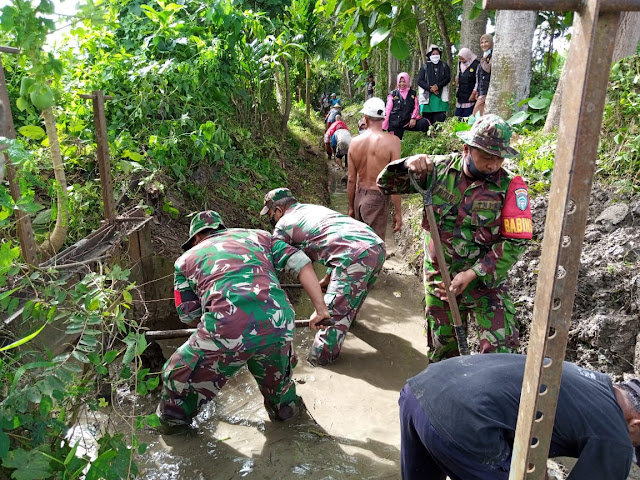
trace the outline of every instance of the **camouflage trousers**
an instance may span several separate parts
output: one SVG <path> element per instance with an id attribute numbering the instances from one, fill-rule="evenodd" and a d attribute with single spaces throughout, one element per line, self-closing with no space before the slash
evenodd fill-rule
<path id="1" fill-rule="evenodd" d="M 369 248 L 363 252 L 347 267 L 338 266 L 332 270 L 331 279 L 324 298 L 334 322 L 333 326 L 318 330 L 315 337 L 308 360 L 314 365 L 326 365 L 334 361 L 338 358 L 345 337 L 360 308 L 368 295 L 368 291 L 376 281 L 385 259 L 386 251 L 384 244 L 380 244 Z"/>
<path id="2" fill-rule="evenodd" d="M 476 322 L 479 339 L 479 353 L 510 353 L 515 351 L 519 344 L 519 332 L 517 323 L 515 319 L 515 307 L 507 291 L 506 285 L 495 289 L 483 288 L 468 289 L 457 297 L 460 313 L 464 324 L 471 317 Z M 433 294 L 432 287 L 426 285 L 426 326 L 425 324 L 429 350 L 428 357 L 432 362 L 459 355 L 458 345 L 455 336 L 452 317 L 448 303 L 441 300 Z"/>
<path id="3" fill-rule="evenodd" d="M 212 350 L 210 341 L 202 339 L 196 331 L 171 357 L 164 366 L 162 375 L 163 389 L 157 412 L 165 422 L 173 424 L 190 423 L 204 404 L 216 396 L 228 380 L 232 376 L 245 364 L 255 379 L 264 398 L 264 404 L 271 419 L 284 406 L 296 407 L 302 401 L 296 394 L 295 384 L 292 379 L 292 371 L 298 361 L 291 343 L 283 338 L 280 342 L 243 351 Z"/>

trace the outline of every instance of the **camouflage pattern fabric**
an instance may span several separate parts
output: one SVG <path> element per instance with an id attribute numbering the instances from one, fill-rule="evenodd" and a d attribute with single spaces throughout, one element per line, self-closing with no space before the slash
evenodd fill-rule
<path id="1" fill-rule="evenodd" d="M 493 114 L 489 114 L 478 117 L 470 130 L 455 133 L 467 144 L 480 149 L 490 154 L 505 158 L 507 158 L 519 156 L 519 152 L 510 146 L 510 140 L 512 133 L 509 125 L 500 116 Z"/>
<path id="2" fill-rule="evenodd" d="M 264 399 L 264 405 L 271 419 L 284 406 L 295 406 L 301 403 L 300 397 L 296 395 L 295 385 L 292 379 L 292 371 L 298 361 L 291 343 L 282 338 L 277 342 L 267 346 L 239 351 L 208 350 L 209 344 L 194 333 L 189 340 L 176 351 L 165 365 L 163 376 L 164 386 L 161 399 L 157 412 L 167 422 L 174 424 L 184 423 L 189 424 L 204 404 L 216 396 L 227 381 L 245 364 L 257 382 Z"/>
<path id="3" fill-rule="evenodd" d="M 272 406 L 293 401 L 295 390 L 290 381 L 291 357 L 289 350 L 293 339 L 294 311 L 278 282 L 277 273 L 285 271 L 298 275 L 303 266 L 311 261 L 304 253 L 261 230 L 230 229 L 217 232 L 183 254 L 175 263 L 174 293 L 176 305 L 181 321 L 189 323 L 199 320 L 197 332 L 168 360 L 162 375 L 164 383 L 163 398 L 158 411 L 168 417 L 172 415 L 189 422 L 203 403 L 215 395 L 233 372 L 243 364 L 253 362 L 250 368 L 263 392 L 270 392 L 264 401 Z M 282 358 L 283 351 L 289 352 Z"/>
<path id="4" fill-rule="evenodd" d="M 319 262 L 328 267 L 348 266 L 364 251 L 372 246 L 379 245 L 384 243 L 369 226 L 348 216 L 319 205 L 296 203 L 290 206 L 276 225 L 274 232 L 275 237 L 304 251 L 311 260 Z"/>
<path id="5" fill-rule="evenodd" d="M 304 251 L 311 260 L 317 261 L 331 269 L 331 280 L 324 299 L 337 326 L 318 331 L 309 359 L 312 363 L 324 365 L 335 360 L 338 356 L 345 336 L 367 294 L 367 290 L 373 285 L 385 259 L 385 248 L 383 240 L 378 237 L 369 226 L 350 217 L 318 205 L 296 203 L 291 205 L 277 223 L 274 232 L 274 236 Z"/>
<path id="6" fill-rule="evenodd" d="M 499 344 L 502 328 L 518 331 L 515 320 L 504 312 L 505 307 L 512 304 L 505 289 L 501 289 L 506 281 L 509 270 L 526 249 L 528 240 L 503 237 L 501 233 L 501 214 L 504 204 L 504 200 L 513 176 L 502 168 L 485 180 L 473 180 L 463 173 L 462 157 L 458 155 L 446 156 L 434 156 L 434 174 L 421 179 L 421 185 L 427 187 L 435 176 L 437 184 L 433 196 L 433 207 L 451 277 L 462 271 L 472 268 L 478 276 L 467 288 L 464 296 L 459 298 L 460 310 L 473 308 L 475 318 L 491 318 L 491 328 L 485 335 L 487 339 L 494 338 L 490 345 L 502 348 Z M 400 159 L 389 164 L 378 177 L 378 186 L 384 194 L 413 193 L 404 160 Z M 433 294 L 436 282 L 441 280 L 427 220 L 425 215 L 422 222 L 425 233 L 424 281 L 427 298 Z M 476 290 L 498 297 L 502 300 L 485 304 L 469 303 L 476 295 Z M 429 336 L 447 336 L 445 330 L 434 329 L 437 321 L 432 326 L 426 325 Z M 509 352 L 517 346 L 517 336 L 508 336 Z M 442 352 L 430 350 L 430 358 L 434 361 L 441 359 Z M 427 316 L 440 317 L 439 324 L 443 323 L 445 319 L 427 311 Z M 501 324 L 502 320 L 512 323 L 506 326 Z M 480 308 L 491 309 L 480 313 Z M 432 341 L 434 349 L 439 342 Z M 500 289 L 500 293 L 490 291 Z"/>
<path id="7" fill-rule="evenodd" d="M 316 334 L 308 360 L 315 365 L 326 365 L 335 361 L 338 357 L 346 335 L 358 312 L 367 297 L 369 289 L 373 286 L 382 268 L 386 254 L 384 244 L 371 247 L 360 254 L 348 267 L 338 266 L 332 270 L 331 279 L 324 298 L 335 324 L 330 327 L 319 330 Z"/>

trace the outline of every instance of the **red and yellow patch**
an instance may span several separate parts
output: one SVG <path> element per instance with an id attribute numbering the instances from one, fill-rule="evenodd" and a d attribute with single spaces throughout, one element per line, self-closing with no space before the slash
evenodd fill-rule
<path id="1" fill-rule="evenodd" d="M 501 216 L 502 220 L 501 227 L 501 232 L 503 237 L 523 239 L 532 239 L 533 227 L 527 186 L 521 176 L 516 176 L 511 182 L 506 197 Z"/>

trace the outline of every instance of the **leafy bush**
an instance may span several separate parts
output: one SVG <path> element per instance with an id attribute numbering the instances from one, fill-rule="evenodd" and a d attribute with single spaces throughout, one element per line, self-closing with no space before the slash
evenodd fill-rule
<path id="1" fill-rule="evenodd" d="M 134 477 L 138 471 L 131 458 L 135 450 L 143 453 L 145 446 L 139 445 L 133 430 L 127 434 L 102 431 L 94 459 L 78 451 L 79 441 L 72 442 L 68 434 L 86 408 L 92 411 L 109 409 L 109 400 L 97 393 L 97 385 L 107 382 L 115 389 L 119 385 L 130 385 L 142 394 L 159 386 L 159 376 L 140 367 L 140 356 L 148 344 L 135 321 L 129 320 L 126 314 L 132 302 L 132 286 L 127 283 L 129 272 L 115 266 L 100 274 L 91 272 L 70 288 L 67 279 L 50 270 L 30 269 L 19 262 L 19 249 L 7 241 L 0 245 L 0 314 L 17 314 L 12 324 L 12 330 L 28 333 L 13 341 L 7 339 L 5 330 L 4 345 L 0 349 L 0 375 L 2 390 L 0 405 L 0 477 L 24 479 L 116 479 Z M 63 352 L 51 352 L 56 337 L 60 338 L 60 345 L 67 345 Z M 140 416 L 135 425 L 142 426 L 145 420 Z M 20 304 L 20 296 L 28 299 Z"/>

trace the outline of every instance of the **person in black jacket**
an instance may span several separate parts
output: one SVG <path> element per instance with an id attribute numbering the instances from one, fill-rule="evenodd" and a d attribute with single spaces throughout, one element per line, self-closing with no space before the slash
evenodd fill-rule
<path id="1" fill-rule="evenodd" d="M 436 45 L 431 45 L 428 53 L 429 57 L 429 61 L 421 67 L 418 76 L 417 83 L 421 89 L 419 93 L 420 114 L 432 124 L 444 121 L 449 107 L 448 102 L 449 99 L 448 86 L 451 80 L 450 68 L 445 62 L 441 60 L 441 49 Z"/>
<path id="2" fill-rule="evenodd" d="M 476 83 L 477 73 L 479 62 L 476 55 L 469 48 L 462 48 L 458 54 L 459 62 L 458 73 L 456 77 L 456 84 L 457 88 L 456 97 L 457 98 L 455 115 L 462 119 L 470 116 L 474 108 L 476 102 L 477 94 L 474 89 Z"/>
<path id="3" fill-rule="evenodd" d="M 443 479 L 448 475 L 451 479 L 507 480 L 509 476 L 526 356 L 511 354 L 492 354 L 457 357 L 432 364 L 407 382 L 400 395 L 401 467 L 403 480 Z M 568 478 L 572 480 L 626 480 L 634 457 L 634 447 L 640 446 L 640 382 L 635 379 L 614 385 L 607 375 L 564 362 L 548 457 L 568 456 L 578 459 Z"/>
<path id="4" fill-rule="evenodd" d="M 416 91 L 410 88 L 410 78 L 407 72 L 401 72 L 397 78 L 397 88 L 390 92 L 387 98 L 385 119 L 382 125 L 382 129 L 388 131 L 401 139 L 403 138 L 404 130 L 428 132 L 430 124 L 428 121 L 420 116 L 418 98 Z"/>

